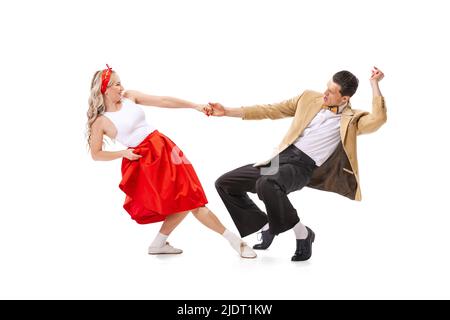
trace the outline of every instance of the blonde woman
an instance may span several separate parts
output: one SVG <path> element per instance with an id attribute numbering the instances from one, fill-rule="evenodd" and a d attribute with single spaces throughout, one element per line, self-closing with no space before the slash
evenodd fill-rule
<path id="1" fill-rule="evenodd" d="M 206 206 L 207 200 L 201 184 L 192 165 L 175 143 L 146 121 L 144 112 L 139 105 L 173 108 L 190 108 L 207 114 L 206 106 L 175 98 L 155 96 L 133 91 L 124 91 L 117 73 L 107 65 L 106 69 L 96 72 L 92 79 L 89 103 L 87 130 L 88 142 L 92 157 L 95 161 L 108 161 L 122 158 L 122 179 L 118 187 L 126 194 L 124 208 L 137 223 L 145 224 L 163 221 L 161 228 L 148 250 L 148 254 L 179 254 L 183 251 L 172 246 L 167 241 L 168 236 L 186 216 L 190 212 L 204 225 L 225 237 L 242 258 L 255 258 L 256 254 L 242 239 L 225 228 L 219 220 Z M 128 147 L 127 149 L 115 152 L 102 150 L 104 134 Z"/>

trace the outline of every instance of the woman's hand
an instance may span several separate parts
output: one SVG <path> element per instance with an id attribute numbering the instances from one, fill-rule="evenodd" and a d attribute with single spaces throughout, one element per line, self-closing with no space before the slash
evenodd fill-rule
<path id="1" fill-rule="evenodd" d="M 207 116 L 210 116 L 212 112 L 212 107 L 207 104 L 200 104 L 195 107 L 195 109 L 200 112 L 201 112 Z"/>
<path id="2" fill-rule="evenodd" d="M 133 153 L 134 149 L 127 149 L 122 151 L 122 156 L 127 159 L 132 161 L 137 160 L 142 157 L 141 155 Z"/>

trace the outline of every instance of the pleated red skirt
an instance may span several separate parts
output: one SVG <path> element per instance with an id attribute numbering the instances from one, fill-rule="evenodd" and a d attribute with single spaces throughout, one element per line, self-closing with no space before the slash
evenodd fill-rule
<path id="1" fill-rule="evenodd" d="M 140 159 L 133 161 L 123 158 L 121 170 L 122 174 L 122 179 L 119 185 L 120 189 L 126 194 L 124 208 L 137 223 L 145 224 L 163 221 L 168 215 L 194 209 L 205 205 L 208 201 L 194 168 L 174 142 L 160 132 L 156 130 L 150 134 L 134 149 L 134 153 L 141 155 Z"/>

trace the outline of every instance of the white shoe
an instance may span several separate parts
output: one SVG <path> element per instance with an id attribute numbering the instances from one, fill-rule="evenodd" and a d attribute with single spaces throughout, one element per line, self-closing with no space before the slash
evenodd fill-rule
<path id="1" fill-rule="evenodd" d="M 168 243 L 170 242 L 166 242 L 164 246 L 160 247 L 151 247 L 151 245 L 148 249 L 148 254 L 154 255 L 163 254 L 181 254 L 183 251 L 181 249 L 175 248 Z"/>
<path id="2" fill-rule="evenodd" d="M 241 241 L 240 248 L 240 256 L 243 258 L 247 258 L 252 259 L 257 257 L 257 255 L 253 249 L 246 244 L 248 243 L 242 242 Z"/>

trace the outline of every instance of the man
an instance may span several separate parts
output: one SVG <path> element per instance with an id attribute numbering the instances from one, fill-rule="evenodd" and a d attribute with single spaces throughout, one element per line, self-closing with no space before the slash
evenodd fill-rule
<path id="1" fill-rule="evenodd" d="M 254 246 L 254 249 L 267 249 L 277 234 L 293 229 L 296 236 L 296 250 L 291 261 L 307 261 L 312 255 L 312 244 L 316 235 L 311 229 L 300 222 L 297 212 L 288 199 L 288 194 L 305 186 L 338 193 L 351 199 L 360 201 L 361 197 L 356 147 L 356 136 L 361 134 L 374 132 L 386 122 L 387 117 L 385 104 L 379 88 L 379 82 L 385 75 L 375 66 L 370 79 L 373 93 L 372 113 L 351 109 L 350 99 L 356 91 L 359 81 L 353 74 L 347 71 L 336 72 L 328 83 L 324 94 L 307 90 L 298 96 L 280 103 L 237 108 L 226 108 L 218 103 L 210 103 L 209 115 L 239 117 L 245 120 L 276 119 L 287 117 L 294 117 L 291 126 L 274 154 L 266 161 L 240 167 L 221 176 L 216 182 L 216 188 L 242 237 L 244 237 L 261 229 L 262 242 Z M 248 197 L 247 192 L 256 193 L 266 206 L 267 215 L 259 209 L 253 201 Z"/>

